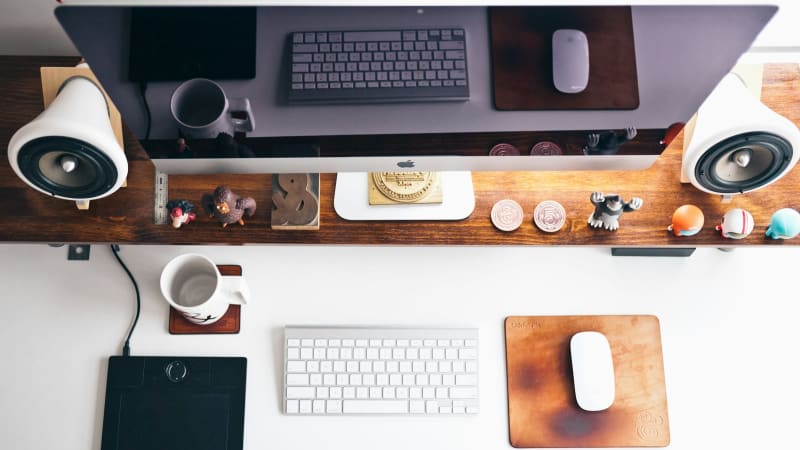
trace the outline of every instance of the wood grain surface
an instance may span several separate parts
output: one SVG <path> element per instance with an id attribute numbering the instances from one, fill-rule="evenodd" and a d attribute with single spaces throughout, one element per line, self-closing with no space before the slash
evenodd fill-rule
<path id="1" fill-rule="evenodd" d="M 800 238 L 785 241 L 766 239 L 764 234 L 773 211 L 786 207 L 800 209 L 800 172 L 797 168 L 770 187 L 735 198 L 732 203 L 722 204 L 718 196 L 703 193 L 680 181 L 682 137 L 678 136 L 650 169 L 642 171 L 570 172 L 473 172 L 476 208 L 467 219 L 455 222 L 389 222 L 345 221 L 333 209 L 335 174 L 321 174 L 320 229 L 315 231 L 270 230 L 271 175 L 232 175 L 170 176 L 170 199 L 188 199 L 198 205 L 202 194 L 221 184 L 227 184 L 240 195 L 253 197 L 258 205 L 256 213 L 244 227 L 236 225 L 222 229 L 217 222 L 201 214 L 196 221 L 177 229 L 170 226 L 153 224 L 153 200 L 154 168 L 135 139 L 126 131 L 126 151 L 130 167 L 127 187 L 108 197 L 91 202 L 89 211 L 78 211 L 73 202 L 51 198 L 30 188 L 14 174 L 4 156 L 0 161 L 0 241 L 21 242 L 68 243 L 236 244 L 263 243 L 414 245 L 586 245 L 616 247 L 638 246 L 651 247 L 721 247 L 754 245 L 791 246 L 800 244 Z M 14 132 L 42 111 L 39 66 L 74 65 L 78 58 L 26 57 L 0 57 L 0 95 L 4 100 L 0 113 L 0 143 L 7 143 Z M 800 67 L 796 64 L 768 65 L 765 70 L 762 101 L 779 113 L 800 125 Z M 617 232 L 589 229 L 587 220 L 593 209 L 588 197 L 594 190 L 619 193 L 627 200 L 634 195 L 644 199 L 642 210 L 625 214 L 620 220 L 621 227 Z M 706 225 L 698 235 L 676 238 L 666 231 L 674 209 L 687 202 L 699 206 L 705 213 Z M 735 241 L 722 238 L 714 229 L 729 208 L 745 208 L 753 214 L 756 224 L 753 234 L 746 239 Z M 491 225 L 490 212 L 495 202 L 505 198 L 514 199 L 524 207 L 525 223 L 511 234 L 499 231 Z M 553 234 L 540 231 L 532 224 L 532 214 L 536 204 L 547 199 L 559 201 L 567 210 L 567 222 L 562 230 Z"/>
<path id="2" fill-rule="evenodd" d="M 507 318 L 505 322 L 510 441 L 512 446 L 519 448 L 556 447 L 662 447 L 669 444 L 670 438 L 659 321 L 655 316 L 516 316 Z M 580 331 L 599 331 L 606 335 L 611 348 L 615 375 L 615 400 L 611 407 L 603 411 L 590 412 L 582 410 L 575 399 L 569 348 L 570 337 Z"/>

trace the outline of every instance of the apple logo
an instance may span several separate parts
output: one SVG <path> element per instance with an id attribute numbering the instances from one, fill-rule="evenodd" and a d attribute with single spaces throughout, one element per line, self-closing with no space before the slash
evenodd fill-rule
<path id="1" fill-rule="evenodd" d="M 402 161 L 397 163 L 397 166 L 401 168 L 411 168 L 415 167 L 415 162 L 411 160 L 406 160 L 408 161 Z"/>

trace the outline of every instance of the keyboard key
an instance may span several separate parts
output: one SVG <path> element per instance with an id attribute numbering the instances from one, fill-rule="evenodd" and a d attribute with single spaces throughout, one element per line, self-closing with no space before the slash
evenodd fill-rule
<path id="1" fill-rule="evenodd" d="M 463 386 L 467 385 L 472 386 L 477 385 L 477 375 L 470 375 L 465 374 L 456 376 L 456 385 Z"/>
<path id="2" fill-rule="evenodd" d="M 469 399 L 478 398 L 478 393 L 477 388 L 465 388 L 456 387 L 450 388 L 450 392 L 449 394 L 451 399 Z"/>
<path id="3" fill-rule="evenodd" d="M 287 372 L 294 373 L 299 373 L 306 372 L 306 362 L 304 361 L 288 361 L 287 364 Z"/>
<path id="4" fill-rule="evenodd" d="M 287 386 L 305 386 L 309 384 L 309 374 L 288 374 L 286 380 Z"/>
<path id="5" fill-rule="evenodd" d="M 342 401 L 338 400 L 328 400 L 326 403 L 326 412 L 329 413 L 341 413 L 342 411 Z"/>
<path id="6" fill-rule="evenodd" d="M 300 400 L 299 403 L 299 412 L 303 414 L 310 414 L 312 411 L 312 401 L 310 400 Z"/>
<path id="7" fill-rule="evenodd" d="M 459 350 L 459 359 L 466 360 L 476 359 L 477 357 L 477 350 L 473 348 L 465 348 Z"/>
<path id="8" fill-rule="evenodd" d="M 342 391 L 343 387 L 330 387 L 329 392 L 330 398 L 337 399 L 343 398 L 342 397 L 343 393 Z"/>
<path id="9" fill-rule="evenodd" d="M 384 400 L 378 401 L 342 400 L 342 412 L 346 413 L 361 414 L 403 414 L 408 412 L 408 401 L 404 400 Z"/>
<path id="10" fill-rule="evenodd" d="M 440 41 L 438 46 L 440 50 L 465 50 L 464 41 L 458 40 L 453 41 Z"/>
<path id="11" fill-rule="evenodd" d="M 292 49 L 294 53 L 315 53 L 319 51 L 319 48 L 317 44 L 293 44 Z"/>
<path id="12" fill-rule="evenodd" d="M 314 387 L 286 387 L 286 399 L 311 399 L 315 398 L 316 390 Z"/>

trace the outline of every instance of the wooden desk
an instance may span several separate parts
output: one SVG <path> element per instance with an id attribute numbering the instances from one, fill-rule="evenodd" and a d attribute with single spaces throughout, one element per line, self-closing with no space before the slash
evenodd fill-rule
<path id="1" fill-rule="evenodd" d="M 199 203 L 199 197 L 219 184 L 228 183 L 238 194 L 255 197 L 259 209 L 244 227 L 232 226 L 222 230 L 219 224 L 204 217 L 177 230 L 167 225 L 154 225 L 152 216 L 154 168 L 128 132 L 126 146 L 130 167 L 127 186 L 109 197 L 92 202 L 89 211 L 78 211 L 72 202 L 53 199 L 29 188 L 13 172 L 4 156 L 0 162 L 0 241 L 39 242 L 189 244 L 229 244 L 262 243 L 425 245 L 567 245 L 675 247 L 762 245 L 800 245 L 800 238 L 783 242 L 766 239 L 764 234 L 772 212 L 784 207 L 800 208 L 800 173 L 797 169 L 766 189 L 735 198 L 732 203 L 722 204 L 717 196 L 705 194 L 679 181 L 682 137 L 677 138 L 653 166 L 645 171 L 599 172 L 473 172 L 476 201 L 475 211 L 467 220 L 454 222 L 348 222 L 338 217 L 333 208 L 335 174 L 322 174 L 321 227 L 319 231 L 272 231 L 269 226 L 270 175 L 202 176 L 170 176 L 170 198 L 185 198 Z M 49 57 L 6 57 L 0 57 L 0 141 L 6 146 L 12 134 L 42 111 L 39 66 L 73 65 L 77 58 Z M 766 66 L 762 100 L 777 112 L 800 124 L 800 66 L 792 64 Z M 644 205 L 640 211 L 624 214 L 618 232 L 590 229 L 586 222 L 593 209 L 588 197 L 592 191 L 617 192 L 627 199 L 633 196 L 643 197 Z M 666 231 L 674 208 L 687 203 L 697 204 L 705 213 L 706 223 L 699 235 L 677 239 Z M 753 234 L 744 240 L 734 241 L 721 238 L 714 228 L 726 210 L 736 207 L 745 208 L 753 214 L 756 224 Z M 523 206 L 526 219 L 522 227 L 513 233 L 498 232 L 489 221 L 491 206 L 502 198 L 513 198 Z M 532 223 L 532 212 L 538 202 L 547 199 L 557 200 L 567 209 L 567 224 L 559 233 L 549 234 L 539 231 Z"/>

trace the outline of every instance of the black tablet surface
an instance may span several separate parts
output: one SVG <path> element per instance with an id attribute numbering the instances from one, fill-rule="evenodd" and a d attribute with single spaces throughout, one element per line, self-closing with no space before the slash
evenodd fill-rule
<path id="1" fill-rule="evenodd" d="M 101 450 L 237 450 L 243 447 L 244 412 L 246 377 L 246 357 L 125 357 L 113 356 L 109 361 Z"/>

